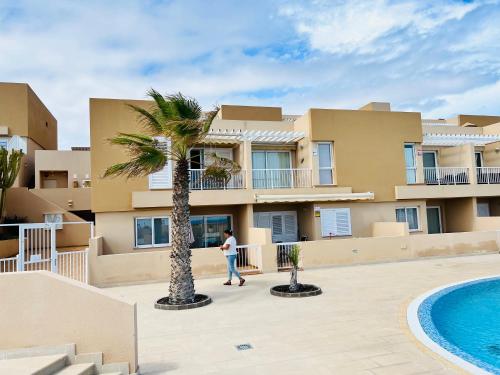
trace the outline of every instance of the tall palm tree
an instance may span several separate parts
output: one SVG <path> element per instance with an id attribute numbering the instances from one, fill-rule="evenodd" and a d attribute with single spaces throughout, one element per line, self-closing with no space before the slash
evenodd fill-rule
<path id="1" fill-rule="evenodd" d="M 152 88 L 147 94 L 153 101 L 151 108 L 147 109 L 133 105 L 129 105 L 138 115 L 140 124 L 145 128 L 147 134 L 138 134 L 120 133 L 110 140 L 111 143 L 125 147 L 130 157 L 129 161 L 111 166 L 105 172 L 104 177 L 122 175 L 128 178 L 146 176 L 162 169 L 168 162 L 175 161 L 173 184 L 172 237 L 171 266 L 171 277 L 169 291 L 169 304 L 183 304 L 195 302 L 195 292 L 191 266 L 190 233 L 191 235 L 189 197 L 189 150 L 204 140 L 219 109 L 203 114 L 201 107 L 195 99 L 186 97 L 180 93 L 163 96 Z M 166 146 L 165 139 L 170 140 L 170 146 Z"/>
<path id="2" fill-rule="evenodd" d="M 4 147 L 0 147 L 0 187 L 1 191 L 0 196 L 0 223 L 3 223 L 5 214 L 5 204 L 6 200 L 7 190 L 12 187 L 19 173 L 21 165 L 21 161 L 24 154 L 21 150 L 13 150 L 9 153 Z"/>

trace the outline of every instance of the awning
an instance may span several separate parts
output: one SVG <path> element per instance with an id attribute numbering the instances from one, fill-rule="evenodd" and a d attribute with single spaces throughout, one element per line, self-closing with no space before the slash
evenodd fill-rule
<path id="1" fill-rule="evenodd" d="M 470 134 L 439 134 L 425 133 L 423 136 L 423 140 L 422 145 L 427 146 L 456 146 L 466 144 L 473 144 L 476 146 L 483 146 L 487 144 L 495 142 L 500 141 L 500 136 L 496 135 Z"/>
<path id="2" fill-rule="evenodd" d="M 225 129 L 213 129 L 206 136 L 205 140 L 209 142 L 248 141 L 259 143 L 294 143 L 304 138 L 305 132 L 291 131 L 258 130 Z"/>
<path id="3" fill-rule="evenodd" d="M 255 199 L 257 203 L 266 203 L 289 202 L 305 202 L 328 201 L 339 201 L 362 200 L 370 200 L 374 199 L 374 192 L 366 192 L 364 193 L 346 193 L 324 194 L 298 194 L 280 195 L 282 194 L 266 195 L 256 194 Z"/>

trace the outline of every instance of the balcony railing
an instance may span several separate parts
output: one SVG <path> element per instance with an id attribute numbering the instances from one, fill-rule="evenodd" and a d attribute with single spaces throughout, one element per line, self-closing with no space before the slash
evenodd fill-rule
<path id="1" fill-rule="evenodd" d="M 477 183 L 480 184 L 500 184 L 500 167 L 477 167 L 476 169 Z"/>
<path id="2" fill-rule="evenodd" d="M 468 168 L 464 167 L 425 167 L 424 170 L 424 180 L 426 184 L 431 185 L 447 185 L 470 184 L 469 173 Z"/>
<path id="3" fill-rule="evenodd" d="M 255 169 L 252 171 L 253 177 L 253 189 L 268 189 L 291 188 L 303 188 L 312 186 L 312 177 L 310 169 Z"/>
<path id="4" fill-rule="evenodd" d="M 204 176 L 205 169 L 190 169 L 190 190 L 215 190 L 238 189 L 245 189 L 245 171 L 241 171 L 231 176 L 230 180 L 226 182 L 223 178 L 219 178 L 210 176 Z"/>

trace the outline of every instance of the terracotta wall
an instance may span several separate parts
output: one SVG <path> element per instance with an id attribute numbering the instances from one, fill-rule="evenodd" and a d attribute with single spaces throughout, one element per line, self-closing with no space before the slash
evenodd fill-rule
<path id="1" fill-rule="evenodd" d="M 137 342 L 136 305 L 108 292 L 92 287 L 46 271 L 11 273 L 0 274 L 0 293 L 2 300 L 0 307 L 0 331 L 2 335 L 0 342 L 0 350 L 41 346 L 59 345 L 65 343 L 76 343 L 77 353 L 103 352 L 103 363 L 120 362 L 128 362 L 130 372 L 134 373 L 137 368 Z"/>

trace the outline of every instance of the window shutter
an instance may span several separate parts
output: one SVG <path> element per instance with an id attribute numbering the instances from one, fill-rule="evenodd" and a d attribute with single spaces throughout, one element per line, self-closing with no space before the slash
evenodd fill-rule
<path id="1" fill-rule="evenodd" d="M 293 242 L 297 240 L 297 217 L 294 215 L 285 214 L 284 217 L 284 227 L 285 241 L 288 242 Z"/>
<path id="2" fill-rule="evenodd" d="M 272 216 L 272 234 L 275 235 L 281 235 L 283 234 L 283 230 L 282 217 L 281 215 L 277 216 Z"/>
<path id="3" fill-rule="evenodd" d="M 350 208 L 340 208 L 336 209 L 321 209 L 320 215 L 321 223 L 321 229 L 322 237 L 339 236 L 347 236 L 352 235 L 351 221 L 350 212 Z"/>
<path id="4" fill-rule="evenodd" d="M 161 170 L 157 172 L 153 173 L 149 175 L 149 189 L 172 189 L 172 161 L 168 159 L 167 165 Z M 167 151 L 171 147 L 170 139 L 161 141 L 163 146 Z"/>
<path id="5" fill-rule="evenodd" d="M 270 218 L 270 214 L 266 213 L 254 213 L 254 226 L 260 228 L 271 228 Z"/>

